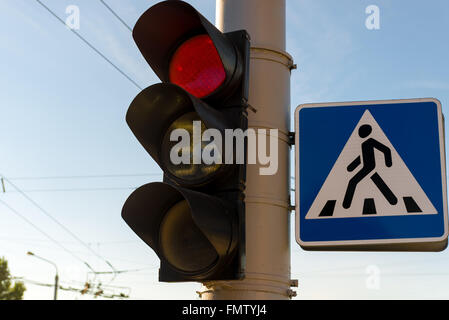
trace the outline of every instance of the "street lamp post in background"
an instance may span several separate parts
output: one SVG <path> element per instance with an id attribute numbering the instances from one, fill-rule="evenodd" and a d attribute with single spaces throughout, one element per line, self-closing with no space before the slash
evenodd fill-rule
<path id="1" fill-rule="evenodd" d="M 54 300 L 57 300 L 57 294 L 59 278 L 58 273 L 58 269 L 55 263 L 46 259 L 36 255 L 33 253 L 29 251 L 28 250 L 27 255 L 33 256 L 39 259 L 49 263 L 53 265 L 55 267 L 56 273 L 55 277 L 54 294 Z"/>

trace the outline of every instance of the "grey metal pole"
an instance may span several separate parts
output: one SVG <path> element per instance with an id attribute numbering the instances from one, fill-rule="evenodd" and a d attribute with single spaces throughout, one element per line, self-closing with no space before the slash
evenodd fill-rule
<path id="1" fill-rule="evenodd" d="M 290 118 L 290 74 L 293 64 L 291 56 L 285 52 L 286 42 L 286 0 L 216 0 L 216 25 L 223 33 L 246 28 L 251 38 L 250 83 L 249 103 L 257 112 L 249 111 L 249 127 L 255 129 L 278 129 L 278 172 L 274 175 L 261 175 L 259 169 L 265 166 L 259 164 L 247 165 L 247 185 L 245 194 L 246 212 L 246 278 L 240 281 L 215 281 L 204 283 L 199 295 L 203 299 L 236 299 L 240 300 L 263 299 L 289 299 L 295 294 L 290 288 L 292 284 L 290 277 L 290 192 L 289 138 Z"/>
<path id="2" fill-rule="evenodd" d="M 29 251 L 28 250 L 27 254 L 41 260 L 46 262 L 54 266 L 56 272 L 55 276 L 54 295 L 54 300 L 57 300 L 57 295 L 59 283 L 59 280 L 58 269 L 55 263 L 49 260 L 42 257 L 38 256 L 33 253 Z"/>
<path id="3" fill-rule="evenodd" d="M 54 300 L 57 300 L 57 295 L 59 283 L 59 278 L 58 273 L 56 273 L 55 278 L 54 296 Z"/>

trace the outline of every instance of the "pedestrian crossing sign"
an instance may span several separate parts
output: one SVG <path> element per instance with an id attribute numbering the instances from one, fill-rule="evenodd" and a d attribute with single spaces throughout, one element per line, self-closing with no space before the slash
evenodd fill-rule
<path id="1" fill-rule="evenodd" d="M 440 102 L 435 99 L 410 99 L 402 100 L 312 104 L 300 105 L 295 112 L 296 147 L 295 152 L 296 170 L 296 240 L 303 249 L 318 250 L 439 251 L 447 247 L 448 227 L 444 133 L 444 121 Z"/>

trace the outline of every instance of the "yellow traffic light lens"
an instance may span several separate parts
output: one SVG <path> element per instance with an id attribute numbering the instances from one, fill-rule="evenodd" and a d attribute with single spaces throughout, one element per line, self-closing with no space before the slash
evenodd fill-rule
<path id="1" fill-rule="evenodd" d="M 163 219 L 160 226 L 159 235 L 160 246 L 161 252 L 167 261 L 174 267 L 185 272 L 194 272 L 203 270 L 214 264 L 218 260 L 218 255 L 216 251 L 209 241 L 196 225 L 192 218 L 191 211 L 187 202 L 183 200 L 168 210 Z"/>
<path id="2" fill-rule="evenodd" d="M 214 174 L 219 170 L 222 164 L 218 163 L 205 164 L 202 159 L 202 154 L 205 147 L 211 143 L 210 141 L 203 142 L 200 135 L 207 129 L 204 124 L 200 119 L 197 113 L 190 112 L 183 115 L 173 122 L 165 134 L 162 144 L 161 158 L 166 170 L 175 177 L 181 179 L 187 183 L 194 183 Z M 182 129 L 179 131 L 171 137 L 175 129 Z M 195 154 L 196 152 L 197 160 L 194 160 Z M 194 138 L 194 125 L 196 135 Z M 182 132 L 184 132 L 184 136 L 181 137 Z"/>

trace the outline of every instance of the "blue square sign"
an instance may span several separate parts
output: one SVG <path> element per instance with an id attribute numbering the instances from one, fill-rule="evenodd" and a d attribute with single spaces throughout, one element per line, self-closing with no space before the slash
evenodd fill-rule
<path id="1" fill-rule="evenodd" d="M 444 132 L 444 122 L 440 102 L 435 99 L 411 99 L 403 100 L 311 104 L 300 105 L 295 112 L 296 149 L 295 153 L 296 169 L 296 240 L 303 249 L 316 250 L 439 251 L 447 248 L 448 224 Z"/>

